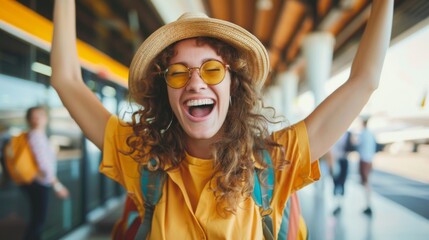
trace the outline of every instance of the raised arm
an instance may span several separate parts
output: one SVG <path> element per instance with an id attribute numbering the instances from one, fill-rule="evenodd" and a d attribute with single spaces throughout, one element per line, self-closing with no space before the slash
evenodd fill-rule
<path id="1" fill-rule="evenodd" d="M 305 119 L 308 131 L 312 160 L 317 159 L 323 155 L 347 129 L 360 112 L 378 86 L 383 63 L 390 40 L 391 32 L 394 0 L 373 0 L 371 14 L 362 38 L 356 55 L 352 64 L 350 77 L 347 81 L 329 96 Z"/>
<path id="2" fill-rule="evenodd" d="M 51 55 L 51 64 L 52 70 L 51 83 L 59 95 L 63 103 L 70 113 L 72 117 L 78 124 L 86 136 L 90 140 L 101 149 L 103 144 L 104 130 L 110 115 L 98 99 L 88 87 L 84 83 L 82 79 L 80 62 L 78 57 L 76 43 L 75 4 L 74 0 L 56 0 L 54 8 L 54 28 Z"/>

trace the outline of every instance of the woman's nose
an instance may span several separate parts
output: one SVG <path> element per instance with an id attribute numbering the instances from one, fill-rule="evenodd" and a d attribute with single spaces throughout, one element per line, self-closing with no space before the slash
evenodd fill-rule
<path id="1" fill-rule="evenodd" d="M 208 87 L 206 83 L 203 80 L 200 75 L 199 70 L 198 68 L 194 68 L 190 69 L 190 78 L 188 83 L 185 90 L 197 92 Z"/>

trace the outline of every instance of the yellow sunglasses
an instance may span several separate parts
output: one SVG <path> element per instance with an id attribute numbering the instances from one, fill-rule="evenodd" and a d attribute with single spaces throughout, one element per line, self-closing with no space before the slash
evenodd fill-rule
<path id="1" fill-rule="evenodd" d="M 200 77 L 206 84 L 213 85 L 218 84 L 223 81 L 227 69 L 229 69 L 229 65 L 227 65 L 217 60 L 213 59 L 206 61 L 199 67 L 189 67 L 183 64 L 179 63 L 168 66 L 166 70 L 159 72 L 163 74 L 168 86 L 177 89 L 184 87 L 188 82 L 191 77 L 192 72 L 191 71 L 198 68 Z"/>

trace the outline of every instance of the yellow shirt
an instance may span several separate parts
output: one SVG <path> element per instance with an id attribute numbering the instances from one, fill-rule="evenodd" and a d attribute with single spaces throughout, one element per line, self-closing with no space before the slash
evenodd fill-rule
<path id="1" fill-rule="evenodd" d="M 187 154 L 179 168 L 167 172 L 168 177 L 165 183 L 162 196 L 154 211 L 150 239 L 263 239 L 261 219 L 258 207 L 250 197 L 240 204 L 236 214 L 226 218 L 219 215 L 216 208 L 216 201 L 214 195 L 209 189 L 208 183 L 213 172 L 211 160 L 198 159 Z M 283 155 L 278 147 L 270 152 L 274 166 L 283 156 L 291 162 L 284 169 L 275 171 L 275 181 L 271 206 L 273 210 L 272 216 L 275 235 L 277 237 L 281 222 L 283 210 L 287 200 L 291 193 L 320 178 L 320 172 L 317 160 L 311 165 L 306 127 L 303 121 L 286 129 L 273 133 L 273 140 L 286 147 Z M 121 123 L 116 116 L 111 116 L 106 127 L 103 151 L 103 160 L 100 166 L 100 172 L 122 184 L 135 203 L 142 217 L 144 210 L 140 184 L 140 177 L 137 163 L 130 157 L 119 152 L 118 150 L 127 150 L 126 139 L 133 130 Z"/>

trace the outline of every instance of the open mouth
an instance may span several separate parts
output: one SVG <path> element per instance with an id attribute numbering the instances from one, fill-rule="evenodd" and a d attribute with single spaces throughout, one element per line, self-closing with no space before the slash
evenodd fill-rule
<path id="1" fill-rule="evenodd" d="M 192 116 L 197 118 L 201 118 L 209 115 L 212 111 L 214 107 L 214 101 L 211 99 L 193 99 L 186 102 L 186 106 L 188 107 L 188 113 Z"/>

